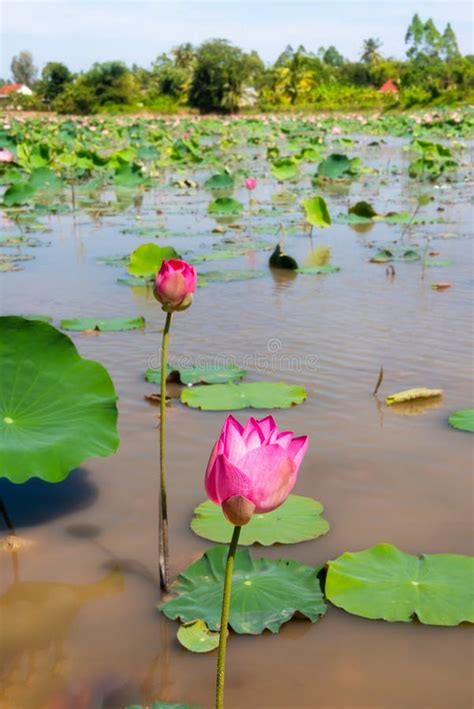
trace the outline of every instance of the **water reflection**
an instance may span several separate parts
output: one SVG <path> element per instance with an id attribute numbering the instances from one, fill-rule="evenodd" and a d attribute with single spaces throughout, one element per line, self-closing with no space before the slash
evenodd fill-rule
<path id="1" fill-rule="evenodd" d="M 51 581 L 14 581 L 0 598 L 0 615 L 2 630 L 0 645 L 0 708 L 56 706 L 48 701 L 55 693 L 63 691 L 65 682 L 65 668 L 67 660 L 67 639 L 72 624 L 84 605 L 92 601 L 121 593 L 124 587 L 122 571 L 116 567 L 98 581 L 90 584 L 73 584 Z"/>

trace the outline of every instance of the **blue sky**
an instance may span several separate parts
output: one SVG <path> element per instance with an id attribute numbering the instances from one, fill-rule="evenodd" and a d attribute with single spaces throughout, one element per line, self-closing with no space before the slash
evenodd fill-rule
<path id="1" fill-rule="evenodd" d="M 320 46 L 333 44 L 348 58 L 357 59 L 364 38 L 375 36 L 383 41 L 383 54 L 400 57 L 404 56 L 404 34 L 413 14 L 417 11 L 423 20 L 432 17 L 440 30 L 450 21 L 457 35 L 462 53 L 474 53 L 472 31 L 472 3 L 468 0 L 374 0 L 362 2 L 355 0 L 212 0 L 0 0 L 0 25 L 1 37 L 0 76 L 7 78 L 12 56 L 25 48 L 33 53 L 35 62 L 40 68 L 49 60 L 62 61 L 75 71 L 88 68 L 93 62 L 116 59 L 147 66 L 161 53 L 184 41 L 196 44 L 211 37 L 227 38 L 246 50 L 257 49 L 265 61 L 273 61 L 287 44 L 304 44 L 308 50 L 316 51 Z"/>

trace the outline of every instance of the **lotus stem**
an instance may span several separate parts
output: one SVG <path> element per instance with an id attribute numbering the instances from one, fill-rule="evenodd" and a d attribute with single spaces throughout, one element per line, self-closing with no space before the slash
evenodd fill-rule
<path id="1" fill-rule="evenodd" d="M 167 501 L 165 448 L 166 430 L 166 389 L 167 367 L 167 351 L 172 312 L 167 312 L 166 319 L 162 340 L 161 363 L 160 419 L 160 493 L 159 516 L 159 556 L 160 586 L 162 590 L 168 592 L 169 588 L 169 556 L 168 533 L 168 520 Z"/>
<path id="2" fill-rule="evenodd" d="M 241 529 L 241 526 L 235 526 L 229 547 L 226 564 L 221 616 L 219 646 L 218 653 L 217 675 L 216 690 L 216 709 L 223 709 L 224 705 L 224 693 L 225 663 L 227 639 L 228 622 L 229 618 L 231 594 L 232 580 L 234 561 L 236 551 Z"/>

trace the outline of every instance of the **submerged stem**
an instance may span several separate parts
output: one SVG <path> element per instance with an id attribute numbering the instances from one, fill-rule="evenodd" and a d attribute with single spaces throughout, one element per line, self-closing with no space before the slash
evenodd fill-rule
<path id="1" fill-rule="evenodd" d="M 225 664 L 228 624 L 230 608 L 231 592 L 234 559 L 241 530 L 241 526 L 235 526 L 229 547 L 226 564 L 221 616 L 219 646 L 218 655 L 216 694 L 216 709 L 223 709 L 224 695 Z"/>
<path id="2" fill-rule="evenodd" d="M 167 496 L 166 481 L 165 441 L 166 433 L 166 388 L 167 366 L 167 350 L 172 313 L 168 312 L 166 316 L 166 320 L 162 340 L 161 363 L 160 419 L 160 496 L 159 519 L 159 553 L 160 587 L 167 592 L 169 588 L 169 561 L 168 528 Z"/>

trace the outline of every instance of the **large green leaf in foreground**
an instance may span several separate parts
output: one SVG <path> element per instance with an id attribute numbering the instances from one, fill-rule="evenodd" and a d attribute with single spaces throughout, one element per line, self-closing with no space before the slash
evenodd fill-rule
<path id="1" fill-rule="evenodd" d="M 11 316 L 0 318 L 0 475 L 18 484 L 36 476 L 51 483 L 63 480 L 71 470 L 90 457 L 111 455 L 118 447 L 116 395 L 112 380 L 104 367 L 98 363 L 81 358 L 71 340 L 48 323 Z"/>
<path id="2" fill-rule="evenodd" d="M 329 562 L 325 590 L 328 600 L 350 613 L 372 619 L 408 622 L 416 615 L 421 623 L 433 625 L 453 626 L 465 621 L 474 622 L 474 558 L 452 554 L 435 554 L 418 557 L 407 554 L 388 544 L 380 544 L 360 552 L 346 552 L 335 560 Z"/>
<path id="3" fill-rule="evenodd" d="M 287 408 L 302 403 L 306 398 L 306 391 L 303 386 L 289 385 L 285 383 L 261 382 L 237 384 L 230 382 L 225 384 L 213 384 L 205 386 L 198 386 L 183 390 L 181 394 L 181 401 L 192 408 L 199 408 L 203 410 L 215 411 L 238 410 L 248 408 L 264 409 Z"/>
<path id="4" fill-rule="evenodd" d="M 241 529 L 239 544 L 246 545 L 257 543 L 267 546 L 277 543 L 297 543 L 316 538 L 328 532 L 330 524 L 322 517 L 323 507 L 319 502 L 310 498 L 291 494 L 280 507 L 270 513 L 253 515 L 251 521 Z M 229 543 L 232 536 L 233 526 L 225 517 L 220 506 L 206 500 L 195 509 L 191 527 L 196 534 L 212 541 Z"/>
<path id="5" fill-rule="evenodd" d="M 235 632 L 243 634 L 261 634 L 266 628 L 274 633 L 298 611 L 314 622 L 325 613 L 326 609 L 317 576 L 319 568 L 303 565 L 291 560 L 252 559 L 248 549 L 237 551 L 234 567 L 229 625 Z M 180 618 L 184 623 L 201 618 L 211 631 L 219 629 L 225 567 L 227 552 L 227 546 L 218 546 L 208 550 L 203 557 L 182 572 L 172 587 L 176 597 L 160 606 L 160 610 L 170 619 Z"/>

